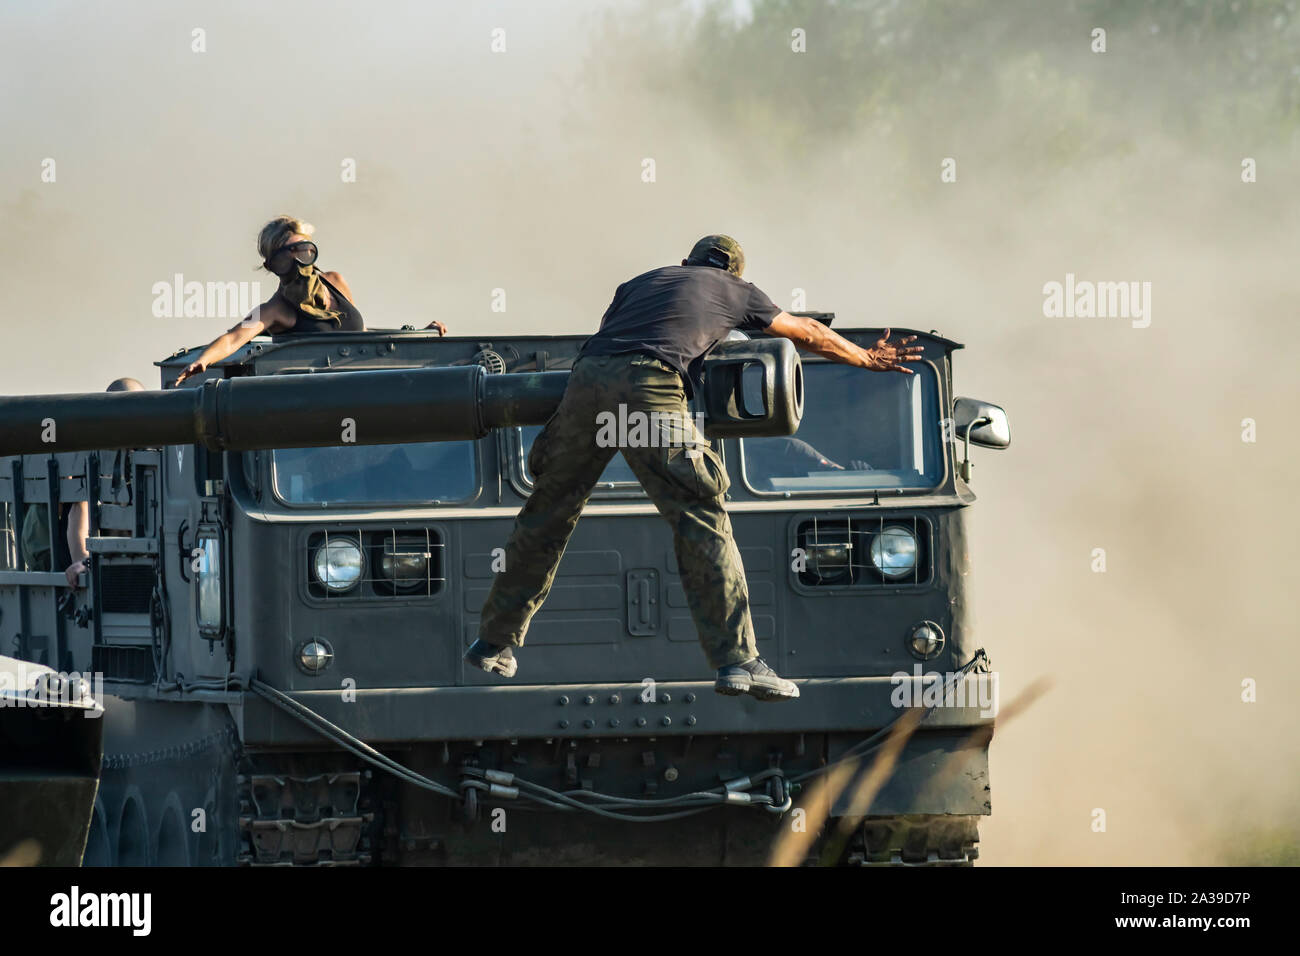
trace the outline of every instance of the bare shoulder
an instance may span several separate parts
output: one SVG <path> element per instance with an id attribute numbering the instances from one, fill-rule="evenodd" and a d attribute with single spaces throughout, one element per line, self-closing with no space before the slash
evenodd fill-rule
<path id="1" fill-rule="evenodd" d="M 339 272 L 333 271 L 321 272 L 325 278 L 338 289 L 352 302 L 353 294 L 347 282 Z"/>

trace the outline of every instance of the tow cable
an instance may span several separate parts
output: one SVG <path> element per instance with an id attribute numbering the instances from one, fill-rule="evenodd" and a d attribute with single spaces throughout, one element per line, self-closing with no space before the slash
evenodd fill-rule
<path id="1" fill-rule="evenodd" d="M 502 800 L 522 799 L 546 808 L 568 812 L 585 812 L 621 821 L 641 823 L 664 822 L 698 814 L 723 805 L 757 805 L 778 816 L 786 813 L 793 805 L 786 786 L 778 789 L 787 795 L 779 805 L 767 794 L 747 792 L 754 786 L 772 777 L 781 777 L 781 771 L 775 768 L 728 782 L 715 788 L 674 797 L 652 800 L 620 797 L 584 790 L 559 792 L 506 772 L 469 767 L 463 768 L 462 793 L 403 766 L 274 687 L 254 677 L 248 686 L 257 695 L 355 755 L 413 785 L 454 799 L 477 803 L 477 792 L 485 792 L 492 798 Z"/>
<path id="2" fill-rule="evenodd" d="M 255 694 L 355 755 L 415 786 L 462 802 L 471 816 L 476 810 L 479 792 L 497 800 L 525 800 L 542 808 L 566 812 L 585 812 L 616 820 L 638 823 L 666 822 L 703 813 L 723 805 L 758 806 L 775 815 L 785 815 L 793 806 L 793 792 L 802 781 L 824 773 L 847 760 L 858 760 L 879 747 L 902 714 L 847 750 L 836 760 L 789 779 L 777 767 L 728 781 L 718 787 L 673 797 L 654 799 L 621 797 L 583 789 L 558 792 L 505 771 L 463 767 L 459 791 L 403 766 L 286 694 L 254 677 L 248 685 Z M 988 657 L 982 648 L 945 683 L 945 693 Z M 752 793 L 751 789 L 770 780 L 769 793 Z M 937 707 L 937 703 L 926 708 L 923 720 Z"/>

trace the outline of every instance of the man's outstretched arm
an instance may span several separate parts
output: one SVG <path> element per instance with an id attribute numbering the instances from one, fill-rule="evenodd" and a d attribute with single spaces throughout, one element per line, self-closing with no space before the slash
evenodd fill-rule
<path id="1" fill-rule="evenodd" d="M 917 336 L 906 336 L 897 344 L 888 343 L 890 331 L 888 328 L 872 349 L 864 349 L 839 335 L 827 326 L 811 318 L 792 315 L 781 311 L 766 330 L 767 334 L 789 339 L 798 347 L 837 362 L 876 371 L 895 371 L 912 374 L 901 362 L 921 361 L 923 348 L 919 346 L 907 347 Z"/>

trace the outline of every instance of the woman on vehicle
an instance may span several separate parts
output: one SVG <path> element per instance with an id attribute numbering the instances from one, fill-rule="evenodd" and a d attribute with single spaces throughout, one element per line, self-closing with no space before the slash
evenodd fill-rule
<path id="1" fill-rule="evenodd" d="M 351 288 L 338 272 L 323 272 L 315 267 L 319 249 L 310 238 L 314 231 L 312 225 L 294 217 L 279 216 L 266 224 L 259 233 L 258 248 L 264 268 L 279 278 L 279 287 L 269 300 L 259 306 L 236 326 L 213 341 L 177 378 L 175 384 L 206 370 L 211 363 L 227 358 L 258 334 L 311 333 L 338 331 L 365 331 L 362 315 L 353 303 Z M 428 325 L 442 335 L 447 331 L 442 323 L 434 321 Z"/>

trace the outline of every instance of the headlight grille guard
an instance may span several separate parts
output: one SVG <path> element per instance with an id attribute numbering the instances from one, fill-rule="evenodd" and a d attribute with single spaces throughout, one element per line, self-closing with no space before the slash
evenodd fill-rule
<path id="1" fill-rule="evenodd" d="M 933 569 L 933 528 L 928 518 L 913 514 L 835 513 L 802 516 L 795 521 L 793 573 L 797 583 L 809 588 L 843 588 L 862 589 L 924 586 L 930 582 Z M 908 534 L 917 543 L 910 563 L 904 558 L 901 565 L 905 572 L 891 578 L 881 572 L 873 559 L 873 545 L 905 545 Z"/>
<path id="2" fill-rule="evenodd" d="M 430 598 L 442 591 L 446 584 L 445 542 L 438 529 L 426 527 L 379 527 L 323 528 L 306 536 L 301 574 L 308 597 L 324 603 L 402 600 Z M 360 578 L 353 587 L 342 591 L 333 590 L 320 583 L 315 572 L 316 554 L 330 543 L 345 541 L 359 545 L 362 553 L 362 569 Z"/>

